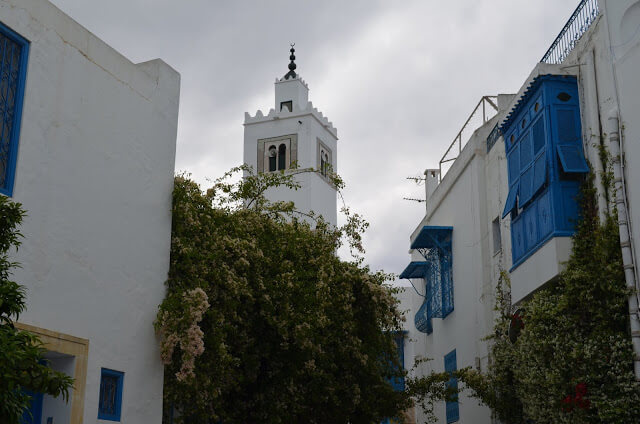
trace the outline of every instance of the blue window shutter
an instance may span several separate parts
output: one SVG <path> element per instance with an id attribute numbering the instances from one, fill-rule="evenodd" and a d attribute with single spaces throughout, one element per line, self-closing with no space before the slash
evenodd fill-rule
<path id="1" fill-rule="evenodd" d="M 0 134 L 0 193 L 9 196 L 13 195 L 13 187 L 16 167 L 24 90 L 26 77 L 29 42 L 0 22 L 0 92 L 2 96 L 0 100 L 0 126 L 2 130 Z"/>
<path id="2" fill-rule="evenodd" d="M 520 207 L 528 203 L 531 199 L 533 195 L 533 166 L 530 166 L 524 170 L 520 177 Z"/>
<path id="3" fill-rule="evenodd" d="M 508 156 L 508 176 L 510 184 L 511 184 L 518 179 L 520 171 L 520 160 L 519 145 L 515 147 L 511 151 Z"/>
<path id="4" fill-rule="evenodd" d="M 560 159 L 563 170 L 566 173 L 587 173 L 589 169 L 582 150 L 581 146 L 577 145 L 557 145 L 557 152 Z"/>
<path id="5" fill-rule="evenodd" d="M 506 216 L 516 208 L 517 197 L 519 193 L 519 182 L 517 179 L 515 183 L 511 186 L 505 203 L 505 207 L 503 211 L 502 218 Z"/>
<path id="6" fill-rule="evenodd" d="M 398 359 L 402 369 L 404 369 L 404 332 L 398 332 L 395 336 L 394 340 L 396 344 Z M 405 382 L 404 378 L 397 378 L 392 383 L 394 390 L 399 391 L 405 391 Z"/>
<path id="7" fill-rule="evenodd" d="M 456 396 L 456 400 L 451 402 L 446 402 L 446 420 L 447 424 L 459 421 L 459 405 Z M 456 349 L 444 356 L 444 361 L 445 371 L 450 373 L 457 370 L 457 366 Z M 451 377 L 447 384 L 448 387 L 458 388 L 457 382 L 457 378 Z"/>
<path id="8" fill-rule="evenodd" d="M 545 145 L 545 138 L 544 121 L 541 116 L 534 124 L 531 131 L 533 140 L 534 155 L 538 153 Z"/>
<path id="9" fill-rule="evenodd" d="M 520 144 L 520 171 L 524 170 L 530 163 L 532 159 L 533 155 L 533 149 L 531 136 L 528 130 L 521 139 Z"/>
<path id="10" fill-rule="evenodd" d="M 578 128 L 576 124 L 576 114 L 575 109 L 557 109 L 556 111 L 558 131 L 558 142 L 569 142 L 576 141 L 579 137 Z"/>
<path id="11" fill-rule="evenodd" d="M 546 165 L 546 156 L 544 151 L 535 159 L 533 167 L 533 194 L 537 193 L 543 186 L 547 180 Z"/>
<path id="12" fill-rule="evenodd" d="M 101 373 L 98 412 L 98 419 L 113 421 L 121 421 L 121 414 L 123 387 L 124 374 L 123 372 L 102 368 Z"/>

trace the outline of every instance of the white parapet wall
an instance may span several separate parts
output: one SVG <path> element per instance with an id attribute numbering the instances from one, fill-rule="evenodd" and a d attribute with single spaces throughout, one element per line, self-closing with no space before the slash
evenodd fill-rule
<path id="1" fill-rule="evenodd" d="M 99 390 L 102 367 L 125 373 L 120 421 L 128 423 L 161 423 L 163 369 L 153 325 L 158 305 L 163 300 L 169 264 L 172 195 L 180 81 L 179 74 L 160 59 L 135 65 L 46 0 L 1 0 L 0 5 L 0 22 L 29 41 L 29 54 L 13 196 L 28 211 L 22 227 L 23 243 L 15 258 L 23 266 L 15 272 L 14 279 L 27 287 L 27 311 L 19 317 L 21 322 L 47 333 L 69 335 L 87 344 L 86 375 L 84 393 L 73 393 L 74 416 L 55 417 L 61 406 L 45 401 L 42 423 L 51 415 L 55 423 L 102 423 L 98 418 Z M 51 352 L 57 363 L 73 368 L 64 358 Z"/>

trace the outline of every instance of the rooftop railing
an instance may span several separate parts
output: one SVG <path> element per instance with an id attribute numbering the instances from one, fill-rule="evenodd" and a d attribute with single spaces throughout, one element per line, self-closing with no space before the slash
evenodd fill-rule
<path id="1" fill-rule="evenodd" d="M 478 122 L 478 115 L 481 110 L 482 114 L 482 124 L 484 124 L 494 116 L 498 111 L 497 100 L 497 96 L 483 96 L 478 103 L 456 136 L 439 162 L 440 180 L 443 178 L 443 164 L 447 164 L 456 160 L 458 156 L 461 152 L 463 147 L 463 133 L 470 123 L 475 117 Z M 479 127 L 479 125 L 475 125 L 471 127 L 475 129 Z M 456 144 L 458 148 L 456 153 L 455 151 Z M 467 139 L 465 138 L 464 142 L 466 143 Z"/>
<path id="2" fill-rule="evenodd" d="M 573 49 L 578 41 L 595 20 L 599 13 L 599 7 L 598 0 L 582 0 L 573 13 L 557 37 L 542 58 L 541 62 L 552 64 L 561 64 Z"/>

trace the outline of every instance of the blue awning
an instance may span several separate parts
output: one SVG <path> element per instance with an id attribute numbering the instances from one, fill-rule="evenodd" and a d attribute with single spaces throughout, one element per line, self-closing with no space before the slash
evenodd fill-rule
<path id="1" fill-rule="evenodd" d="M 426 261 L 411 261 L 408 265 L 400 275 L 399 278 L 403 279 L 420 278 L 424 278 L 425 274 L 427 270 L 428 264 Z"/>
<path id="2" fill-rule="evenodd" d="M 449 226 L 423 226 L 415 239 L 411 244 L 411 249 L 429 249 L 437 247 L 443 248 L 446 246 L 450 246 L 453 227 Z"/>

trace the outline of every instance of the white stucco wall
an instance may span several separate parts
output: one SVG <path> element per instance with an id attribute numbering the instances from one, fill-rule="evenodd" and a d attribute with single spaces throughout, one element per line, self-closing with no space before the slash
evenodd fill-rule
<path id="1" fill-rule="evenodd" d="M 606 13 L 605 17 L 607 22 L 607 37 L 603 34 L 601 38 L 609 41 L 610 49 L 603 49 L 602 56 L 609 61 L 602 60 L 602 67 L 608 67 L 613 75 L 611 79 L 613 83 L 615 106 L 604 110 L 606 119 L 611 115 L 614 108 L 619 110 L 621 135 L 625 157 L 625 181 L 632 235 L 636 268 L 640 260 L 640 85 L 637 80 L 640 72 L 640 1 L 634 0 L 604 0 L 604 4 Z"/>
<path id="2" fill-rule="evenodd" d="M 25 239 L 15 259 L 23 264 L 14 277 L 28 288 L 27 311 L 19 318 L 24 323 L 90 340 L 83 423 L 97 423 L 100 372 L 103 367 L 125 372 L 122 422 L 146 424 L 161 422 L 163 368 L 152 324 L 159 304 L 163 298 L 169 263 L 171 209 L 179 92 L 179 74 L 159 59 L 137 65 L 131 62 L 45 0 L 0 0 L 0 21 L 31 41 L 13 199 L 29 211 L 22 228 Z"/>
<path id="3" fill-rule="evenodd" d="M 504 250 L 495 255 L 490 254 L 491 221 L 497 214 L 499 196 L 506 196 L 499 187 L 499 179 L 505 176 L 504 149 L 494 146 L 496 153 L 486 154 L 486 137 L 496 123 L 496 117 L 475 132 L 440 184 L 427 200 L 427 211 L 425 217 L 412 234 L 412 240 L 424 225 L 453 226 L 452 239 L 454 311 L 444 319 L 436 318 L 432 320 L 433 332 L 429 334 L 417 333 L 412 323 L 409 337 L 418 339 L 411 354 L 434 359 L 418 369 L 417 374 L 426 374 L 432 371 L 444 371 L 444 356 L 455 349 L 458 368 L 480 365 L 486 367 L 488 361 L 486 341 L 482 340 L 492 330 L 493 316 L 493 291 L 496 281 L 493 260 L 500 263 Z M 468 396 L 461 394 L 459 406 L 461 423 L 490 423 L 490 411 Z M 446 422 L 444 403 L 436 406 L 435 413 L 440 422 Z M 422 303 L 420 296 L 415 295 L 418 305 L 407 315 L 407 319 L 413 321 L 415 314 Z M 424 279 L 414 279 L 413 283 L 421 294 L 425 293 Z M 420 261 L 424 259 L 415 249 L 411 254 L 411 260 Z M 421 411 L 417 411 L 417 422 L 424 422 L 424 417 Z"/>

